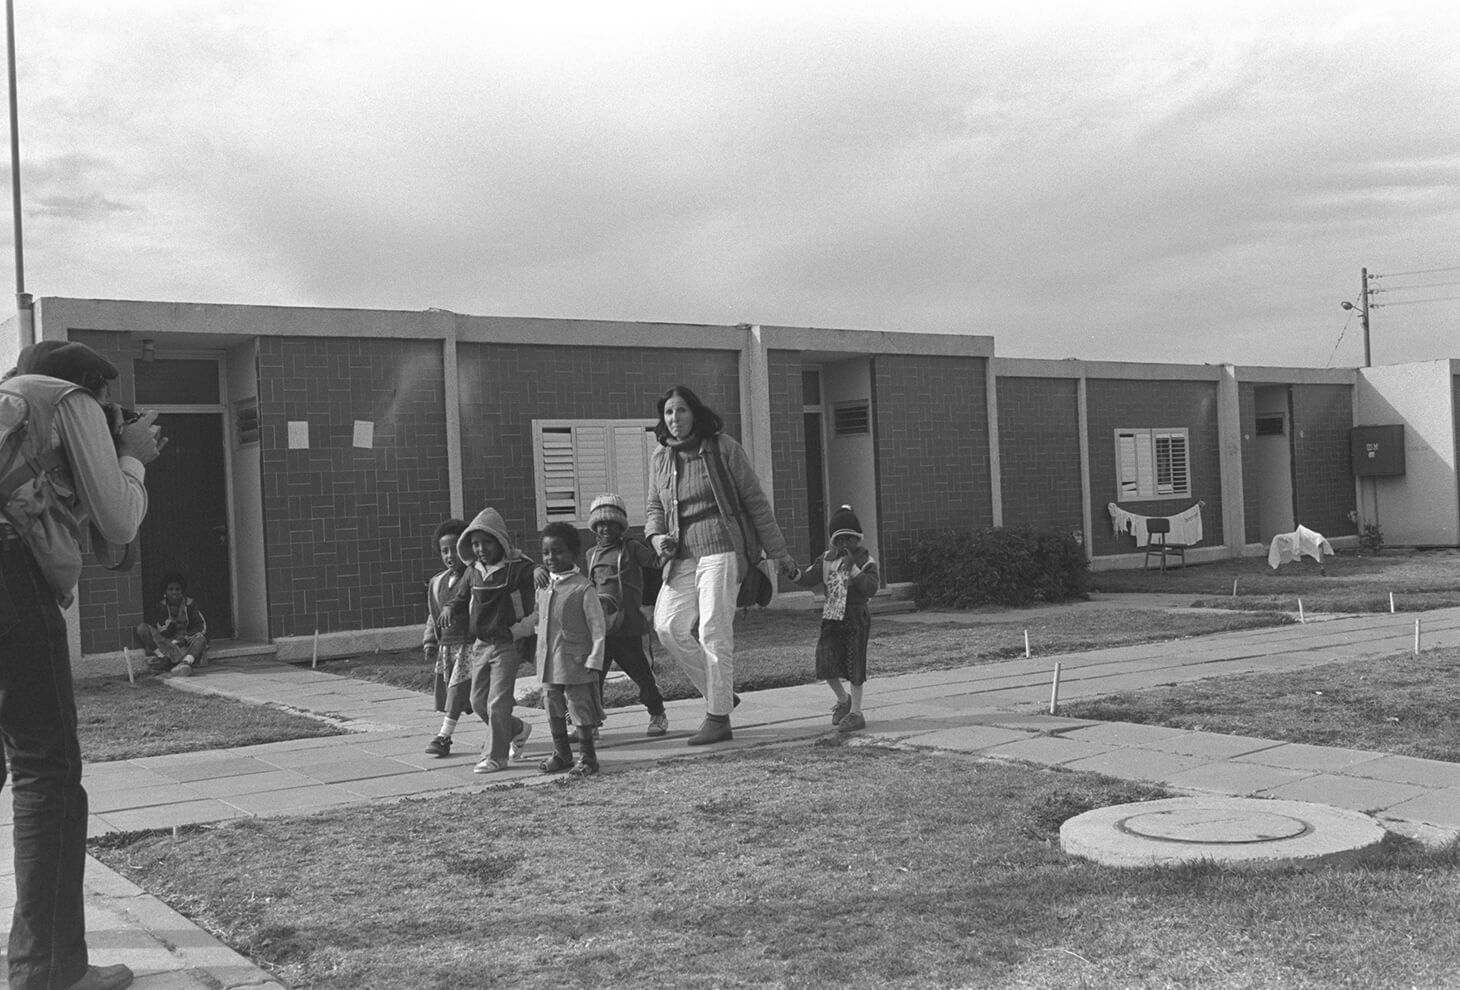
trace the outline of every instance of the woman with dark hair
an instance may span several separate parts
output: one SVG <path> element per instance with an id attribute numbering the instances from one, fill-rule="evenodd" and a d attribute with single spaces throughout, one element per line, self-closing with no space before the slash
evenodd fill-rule
<path id="1" fill-rule="evenodd" d="M 651 461 L 645 532 L 660 557 L 668 561 L 655 609 L 654 624 L 658 637 L 706 700 L 706 719 L 689 741 L 690 746 L 731 740 L 730 712 L 738 700 L 733 691 L 733 621 L 739 585 L 763 554 L 778 561 L 784 573 L 795 573 L 796 566 L 744 447 L 721 432 L 723 420 L 684 385 L 674 385 L 658 401 L 655 434 L 660 444 Z"/>

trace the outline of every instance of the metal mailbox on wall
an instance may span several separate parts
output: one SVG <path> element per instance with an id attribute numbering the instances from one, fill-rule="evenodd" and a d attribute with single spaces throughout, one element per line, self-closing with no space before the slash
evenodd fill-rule
<path id="1" fill-rule="evenodd" d="M 1365 477 L 1399 476 L 1405 474 L 1404 437 L 1404 425 L 1398 424 L 1379 426 L 1358 426 L 1351 429 L 1351 457 L 1354 476 Z"/>

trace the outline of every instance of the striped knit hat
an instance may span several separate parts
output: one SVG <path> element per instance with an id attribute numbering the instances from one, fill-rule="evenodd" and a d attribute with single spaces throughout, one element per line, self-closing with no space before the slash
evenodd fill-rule
<path id="1" fill-rule="evenodd" d="M 628 528 L 628 518 L 625 502 L 619 495 L 612 493 L 602 493 L 595 498 L 591 506 L 589 518 L 589 529 L 600 522 L 614 522 L 626 529 Z"/>

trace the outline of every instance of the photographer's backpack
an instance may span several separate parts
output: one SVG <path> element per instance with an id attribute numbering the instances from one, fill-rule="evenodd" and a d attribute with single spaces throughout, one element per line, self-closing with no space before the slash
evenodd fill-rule
<path id="1" fill-rule="evenodd" d="M 0 382 L 0 519 L 9 524 L 22 539 L 30 543 L 31 519 L 17 514 L 11 503 L 32 507 L 37 513 L 57 498 L 51 474 L 67 465 L 62 449 L 52 448 L 36 456 L 26 456 L 25 450 L 32 423 L 30 402 L 23 394 L 4 388 Z M 108 543 L 92 525 L 91 540 L 93 555 L 98 563 L 111 570 L 128 570 L 135 561 L 135 541 L 120 546 Z M 56 402 L 72 391 L 82 389 L 74 385 L 57 394 Z"/>

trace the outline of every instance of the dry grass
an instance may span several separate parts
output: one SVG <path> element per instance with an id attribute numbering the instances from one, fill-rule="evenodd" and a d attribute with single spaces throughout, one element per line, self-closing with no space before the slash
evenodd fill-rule
<path id="1" fill-rule="evenodd" d="M 1389 594 L 1393 594 L 1396 611 L 1415 611 L 1460 605 L 1460 551 L 1444 549 L 1425 551 L 1387 550 L 1374 557 L 1348 553 L 1326 558 L 1321 566 L 1309 557 L 1271 569 L 1264 557 L 1241 558 L 1170 569 L 1163 575 L 1157 570 L 1104 571 L 1092 574 L 1092 590 L 1108 593 L 1159 592 L 1190 596 L 1192 602 L 1206 607 L 1295 611 L 1300 597 L 1308 611 L 1341 612 L 1389 611 Z"/>
<path id="2" fill-rule="evenodd" d="M 556 785 L 498 790 L 289 819 L 234 822 L 182 834 L 114 838 L 97 854 L 299 988 L 419 987 L 423 988 L 710 987 L 1249 988 L 1393 988 L 1454 986 L 1459 973 L 1460 857 L 1395 841 L 1357 868 L 1268 873 L 1218 869 L 1120 870 L 1069 859 L 1056 848 L 1057 823 L 1088 808 L 1157 796 L 1160 792 L 1102 778 L 858 745 L 727 753 Z"/>
<path id="3" fill-rule="evenodd" d="M 1460 649 L 1442 649 L 1366 662 L 1343 662 L 1283 673 L 1237 675 L 1064 705 L 1060 713 L 1069 717 L 1142 723 L 1283 740 L 1316 745 L 1368 750 L 1460 763 Z"/>
<path id="4" fill-rule="evenodd" d="M 160 678 L 144 676 L 131 685 L 125 677 L 89 678 L 76 681 L 79 733 L 84 760 L 102 762 L 337 734 L 345 731 L 326 722 L 269 706 L 247 704 L 232 699 L 170 689 Z"/>

